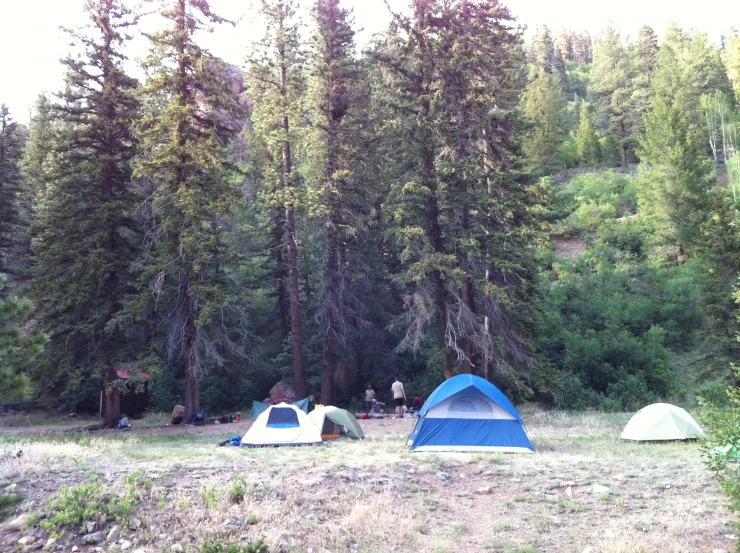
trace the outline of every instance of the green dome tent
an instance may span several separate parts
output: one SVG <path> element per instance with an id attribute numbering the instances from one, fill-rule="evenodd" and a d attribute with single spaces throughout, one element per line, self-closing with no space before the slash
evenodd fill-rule
<path id="1" fill-rule="evenodd" d="M 364 438 L 364 433 L 354 417 L 346 410 L 331 406 L 327 406 L 313 410 L 309 413 L 309 417 L 320 431 L 324 439 L 329 436 L 335 436 L 340 434 L 343 428 L 345 434 L 350 437 L 358 439 Z"/>
<path id="2" fill-rule="evenodd" d="M 666 441 L 702 438 L 706 435 L 691 415 L 682 408 L 667 403 L 657 403 L 645 407 L 637 412 L 630 420 L 624 429 L 620 437 L 621 440 L 640 442 L 645 441 Z"/>

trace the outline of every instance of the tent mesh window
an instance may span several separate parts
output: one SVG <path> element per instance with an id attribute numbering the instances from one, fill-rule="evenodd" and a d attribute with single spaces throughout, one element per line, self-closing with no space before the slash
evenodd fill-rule
<path id="1" fill-rule="evenodd" d="M 272 428 L 292 428 L 300 426 L 296 413 L 293 409 L 285 408 L 273 408 L 269 414 L 266 426 Z"/>
<path id="2" fill-rule="evenodd" d="M 464 399 L 458 399 L 451 404 L 449 410 L 455 412 L 465 412 L 469 413 L 484 412 L 491 412 L 492 410 L 490 406 L 486 403 L 481 401 L 476 402 L 477 406 L 472 401 Z"/>
<path id="3" fill-rule="evenodd" d="M 322 435 L 338 435 L 342 433 L 341 426 L 337 424 L 333 421 L 326 417 L 324 421 L 323 426 L 321 432 Z"/>

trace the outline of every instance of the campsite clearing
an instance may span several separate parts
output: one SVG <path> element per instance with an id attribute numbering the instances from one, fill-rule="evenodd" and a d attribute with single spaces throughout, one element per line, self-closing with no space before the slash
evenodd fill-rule
<path id="1" fill-rule="evenodd" d="M 45 503 L 67 485 L 71 490 L 96 477 L 104 491 L 101 502 L 113 492 L 135 507 L 121 518 L 125 526 L 117 539 L 96 545 L 106 552 L 119 551 L 127 544 L 131 550 L 200 552 L 203 542 L 240 543 L 264 538 L 273 550 L 301 552 L 496 552 L 580 552 L 591 546 L 604 553 L 731 551 L 735 546 L 730 514 L 723 508 L 724 497 L 710 474 L 703 468 L 696 443 L 632 444 L 617 439 L 630 414 L 570 413 L 520 410 L 537 453 L 533 455 L 409 452 L 405 445 L 413 420 L 362 420 L 366 440 L 339 439 L 320 446 L 273 448 L 216 447 L 217 441 L 246 431 L 247 423 L 218 427 L 148 428 L 135 425 L 133 431 L 105 431 L 86 434 L 63 432 L 63 427 L 46 427 L 44 433 L 21 427 L 0 428 L 0 487 L 25 495 L 17 514 L 40 512 L 50 521 Z M 0 533 L 0 551 L 26 551 L 47 542 L 51 531 L 35 526 L 26 530 L 4 528 Z M 55 547 L 60 551 L 95 551 L 82 543 L 82 533 L 61 526 Z"/>

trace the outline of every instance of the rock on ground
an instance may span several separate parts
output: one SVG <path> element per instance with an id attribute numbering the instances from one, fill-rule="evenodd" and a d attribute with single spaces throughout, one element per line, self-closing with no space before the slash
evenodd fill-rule
<path id="1" fill-rule="evenodd" d="M 28 516 L 24 514 L 17 517 L 11 521 L 6 524 L 6 528 L 13 530 L 19 530 L 23 527 L 27 520 Z"/>
<path id="2" fill-rule="evenodd" d="M 107 541 L 110 542 L 114 542 L 120 538 L 121 530 L 120 526 L 116 525 L 112 527 L 107 536 Z"/>
<path id="3" fill-rule="evenodd" d="M 103 536 L 101 531 L 99 531 L 94 533 L 83 536 L 83 542 L 90 544 L 97 544 L 103 542 Z"/>

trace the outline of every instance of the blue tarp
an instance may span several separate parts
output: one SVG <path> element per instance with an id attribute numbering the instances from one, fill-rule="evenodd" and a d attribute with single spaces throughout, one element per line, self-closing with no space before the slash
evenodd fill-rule
<path id="1" fill-rule="evenodd" d="M 232 437 L 225 439 L 217 445 L 222 446 L 229 445 L 239 447 L 242 439 L 242 436 L 232 436 Z"/>
<path id="2" fill-rule="evenodd" d="M 446 450 L 478 448 L 485 450 L 500 448 L 505 451 L 514 448 L 533 452 L 534 448 L 526 434 L 521 417 L 506 396 L 491 383 L 477 376 L 465 374 L 453 377 L 437 387 L 424 404 L 419 414 L 419 419 L 410 437 L 410 446 L 411 450 L 423 447 L 430 449 Z M 437 414 L 434 418 L 427 416 L 431 408 L 454 396 L 453 402 L 461 402 L 464 406 L 466 398 L 470 400 L 471 413 L 470 418 L 466 418 L 465 409 L 455 409 L 455 416 L 441 417 Z M 480 405 L 480 398 L 486 398 L 505 410 L 513 419 L 493 418 L 493 411 L 487 411 L 487 402 L 485 411 L 477 412 L 475 405 Z M 491 418 L 486 418 L 486 413 L 491 413 Z"/>

